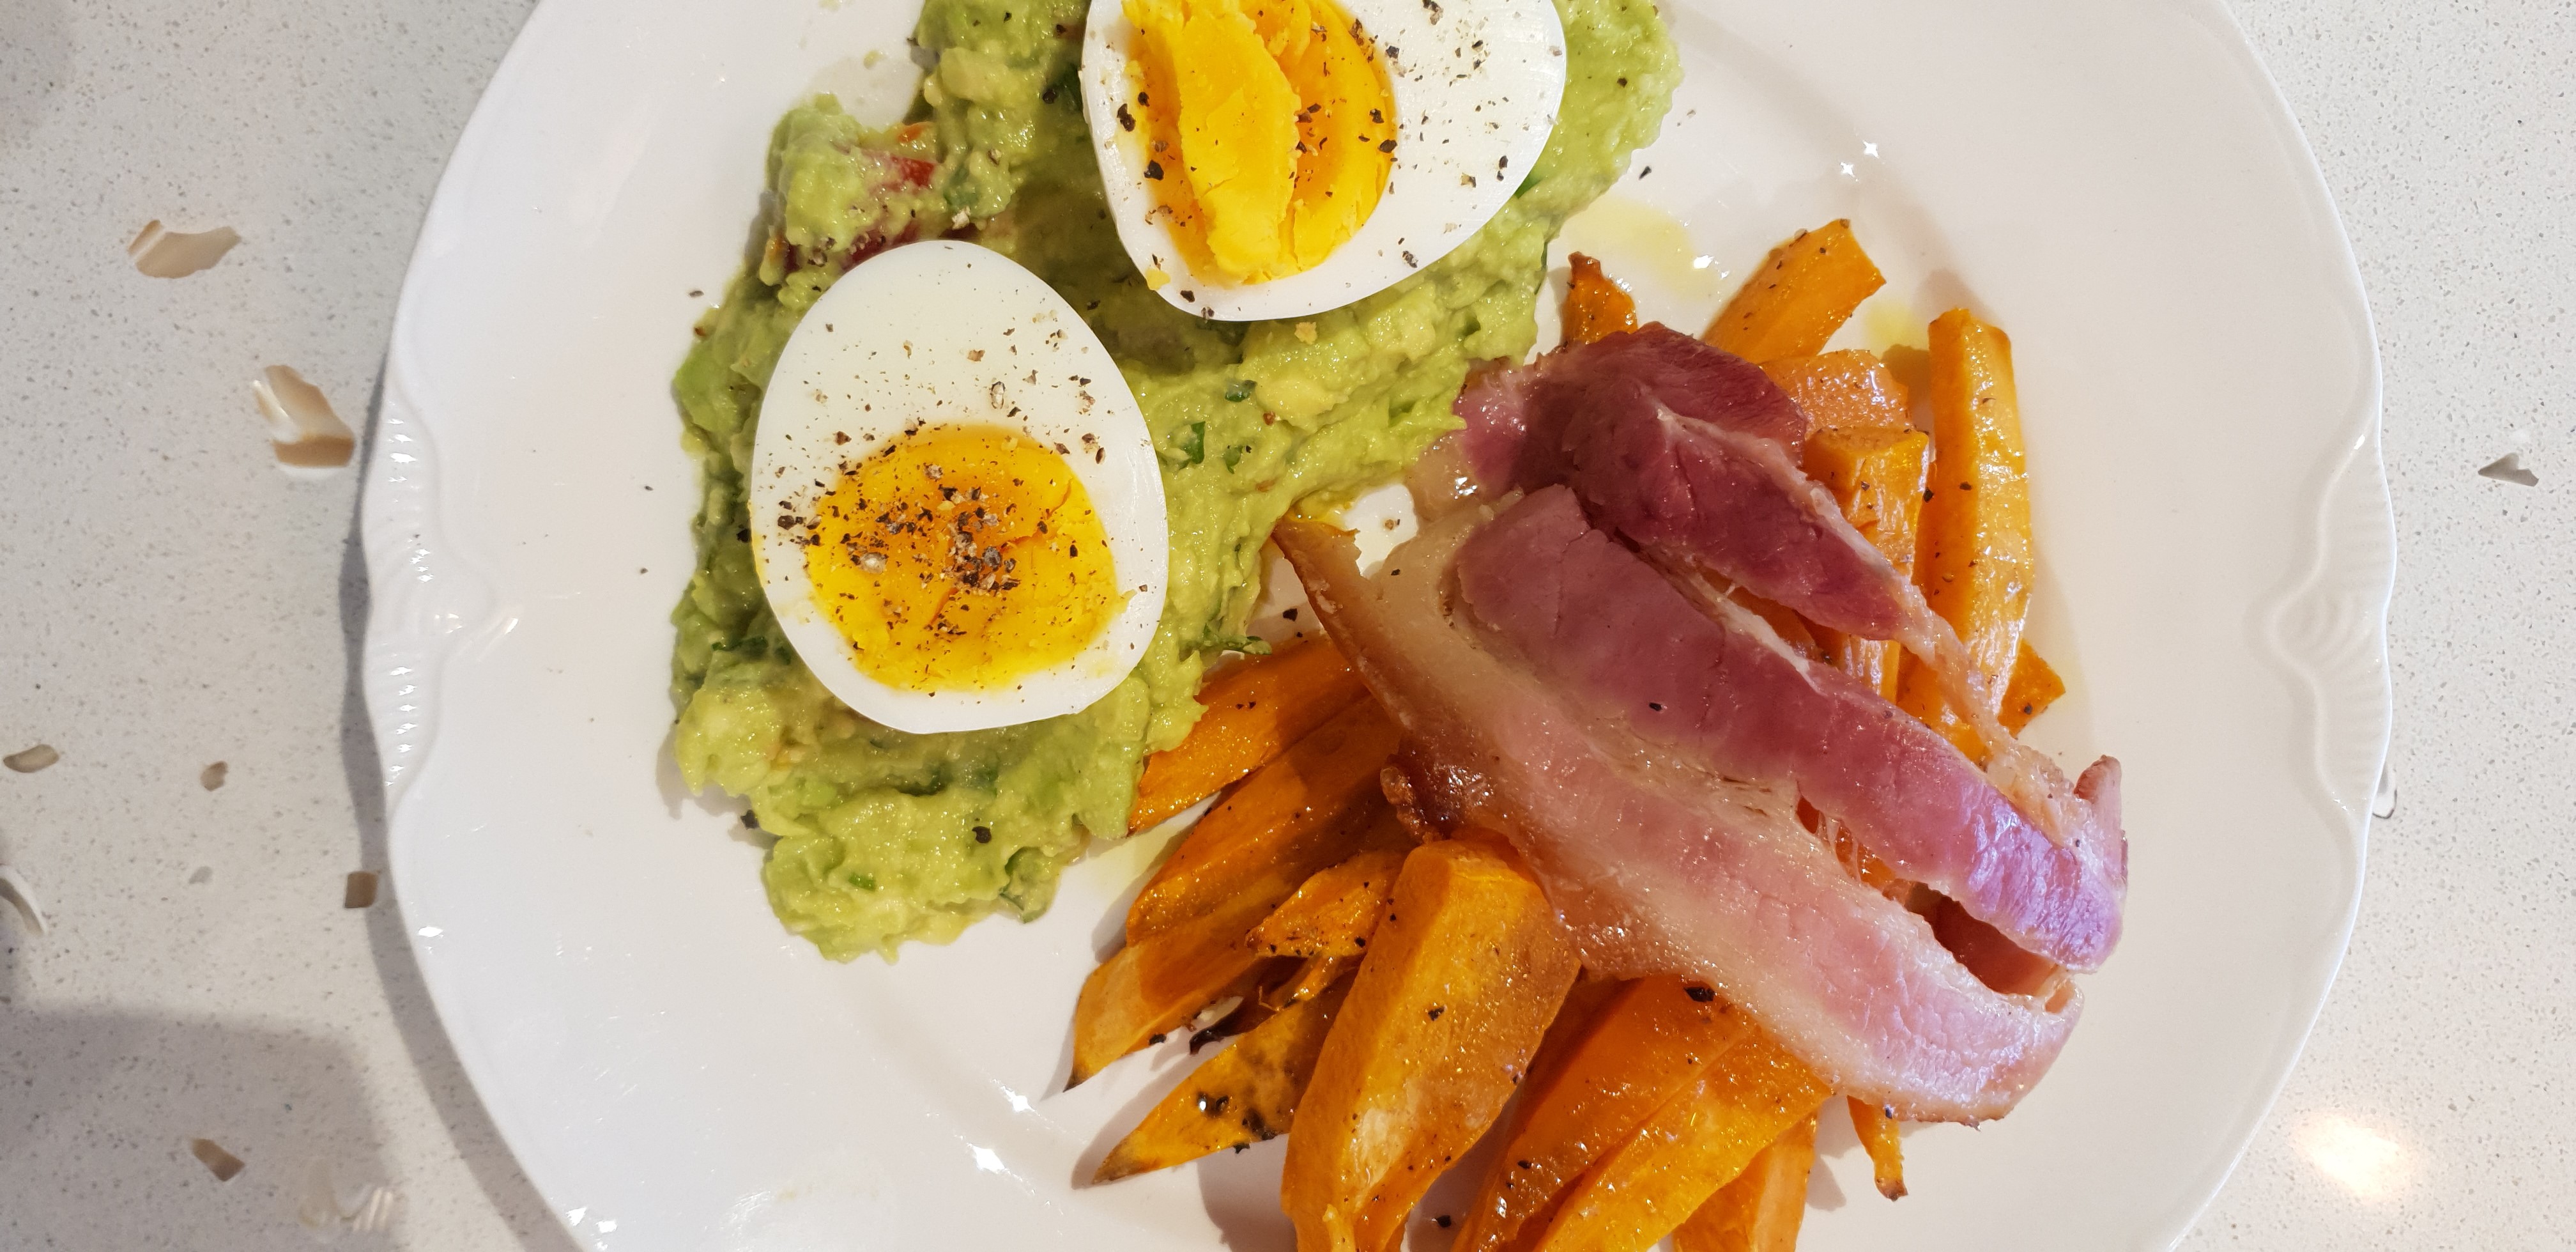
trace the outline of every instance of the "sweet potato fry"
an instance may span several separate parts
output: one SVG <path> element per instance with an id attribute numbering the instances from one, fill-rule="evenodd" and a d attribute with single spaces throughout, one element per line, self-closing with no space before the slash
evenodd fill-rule
<path id="1" fill-rule="evenodd" d="M 1638 326 L 1633 298 L 1605 275 L 1596 259 L 1576 252 L 1569 257 L 1570 273 L 1562 320 L 1564 342 L 1571 344 L 1592 343 L 1612 333 L 1636 330 Z"/>
<path id="2" fill-rule="evenodd" d="M 1924 491 L 1931 464 L 1931 439 L 1907 427 L 1841 427 L 1822 430 L 1805 442 L 1805 472 L 1835 495 L 1847 518 L 1900 572 L 1911 571 L 1916 559 Z"/>
<path id="3" fill-rule="evenodd" d="M 1392 896 L 1394 881 L 1407 852 L 1399 848 L 1381 848 L 1362 853 L 1313 875 L 1249 935 L 1246 942 L 1266 956 L 1313 957 L 1360 955 Z"/>
<path id="4" fill-rule="evenodd" d="M 2003 726 L 2017 735 L 2033 720 L 2064 694 L 2066 689 L 2063 680 L 2025 640 L 2020 646 L 2005 692 L 1998 718 Z"/>
<path id="5" fill-rule="evenodd" d="M 1181 744 L 1147 758 L 1131 811 L 1130 831 L 1142 831 L 1171 818 L 1273 759 L 1364 694 L 1356 673 L 1328 640 L 1310 639 L 1221 671 L 1198 694 L 1205 711 Z"/>
<path id="6" fill-rule="evenodd" d="M 1736 1179 L 1724 1186 L 1672 1235 L 1676 1252 L 1793 1252 L 1804 1214 L 1809 1175 L 1815 1159 L 1816 1115 L 1810 1115 L 1761 1151 Z"/>
<path id="7" fill-rule="evenodd" d="M 1579 970 L 1575 944 L 1535 880 L 1498 838 L 1474 834 L 1422 846 L 1407 856 L 1392 900 L 1322 1051 L 1289 1139 L 1282 1188 L 1282 1205 L 1296 1226 L 1299 1252 L 1387 1252 L 1400 1242 L 1406 1215 L 1440 1173 L 1481 1136 L 1511 1096 Z"/>
<path id="8" fill-rule="evenodd" d="M 1951 623 L 1965 645 L 1992 711 L 2000 710 L 2006 683 L 2018 656 L 2034 571 L 2025 457 L 2009 341 L 2002 331 L 1954 309 L 1932 322 L 1930 340 L 1933 464 L 1928 479 L 1914 576 L 1934 610 Z M 1933 673 L 1909 659 L 1902 668 L 1899 704 L 1944 731 L 1974 757 L 1984 752 L 1973 731 L 1948 708 Z"/>
<path id="9" fill-rule="evenodd" d="M 1835 427 L 1814 432 L 1805 444 L 1804 469 L 1834 496 L 1849 521 L 1902 573 L 1910 572 L 1915 561 L 1923 493 L 1932 458 L 1930 438 L 1907 427 Z M 1891 701 L 1898 695 L 1900 647 L 1892 641 L 1863 639 L 1826 631 L 1825 651 L 1837 665 L 1870 683 Z"/>
<path id="10" fill-rule="evenodd" d="M 1202 1064 L 1185 1082 L 1171 1091 L 1105 1158 L 1091 1181 L 1103 1183 L 1175 1165 L 1227 1148 L 1240 1149 L 1287 1132 L 1324 1042 L 1351 982 L 1343 977 L 1313 997 L 1289 1005 Z"/>
<path id="11" fill-rule="evenodd" d="M 1902 1199 L 1907 1193 L 1903 1175 L 1902 1155 L 1898 1124 L 1883 1107 L 1855 1097 L 1845 1100 L 1857 1136 L 1872 1162 L 1874 1186 L 1883 1196 L 1891 1200 Z"/>
<path id="12" fill-rule="evenodd" d="M 1861 302 L 1883 285 L 1883 276 L 1853 237 L 1848 219 L 1839 219 L 1814 230 L 1802 232 L 1776 248 L 1702 334 L 1704 342 L 1754 362 L 1818 354 Z"/>
<path id="13" fill-rule="evenodd" d="M 1567 993 L 1531 1061 L 1524 1083 L 1525 1090 L 1556 1081 L 1556 1073 L 1567 1063 L 1575 1046 L 1586 1036 L 1601 1010 L 1627 986 L 1629 981 L 1602 978 L 1584 970 Z"/>
<path id="14" fill-rule="evenodd" d="M 1398 743 L 1398 729 L 1373 700 L 1355 702 L 1257 771 L 1190 830 L 1174 853 L 1143 888 L 1127 915 L 1126 936 L 1133 943 L 1246 894 L 1266 895 L 1263 912 L 1287 898 L 1308 876 L 1353 854 L 1376 814 L 1386 808 L 1378 777 Z M 1246 932 L 1260 917 L 1245 922 Z"/>
<path id="15" fill-rule="evenodd" d="M 1266 959 L 1240 941 L 1273 904 L 1250 894 L 1143 939 L 1130 942 L 1087 976 L 1078 999 L 1074 1022 L 1073 1061 L 1068 1087 L 1079 1084 L 1112 1062 L 1181 1027 L 1210 1003 L 1257 988 Z"/>
<path id="16" fill-rule="evenodd" d="M 1360 962 L 1357 956 L 1327 956 L 1310 958 L 1298 964 L 1290 976 L 1263 990 L 1258 998 L 1268 1010 L 1274 1012 L 1315 997 L 1354 971 Z"/>
<path id="17" fill-rule="evenodd" d="M 1654 977 L 1624 983 L 1595 1014 L 1588 1028 L 1564 1050 L 1562 1060 L 1524 1085 L 1512 1123 L 1452 1246 L 1460 1252 L 1486 1252 L 1509 1247 L 1525 1227 L 1598 1159 L 1635 1134 L 1639 1126 L 1754 1028 L 1745 1014 L 1714 998 L 1698 1000 L 1678 977 Z"/>
<path id="18" fill-rule="evenodd" d="M 1568 1190 L 1560 1208 L 1535 1245 L 1537 1252 L 1641 1252 L 1674 1231 L 1724 1185 L 1739 1176 L 1761 1150 L 1813 1114 L 1829 1093 L 1824 1081 L 1758 1029 L 1699 1072 L 1698 1078 L 1646 1120 L 1636 1133 L 1603 1157 Z"/>
<path id="19" fill-rule="evenodd" d="M 1761 368 L 1810 418 L 1810 434 L 1829 429 L 1898 429 L 1910 427 L 1910 392 L 1876 354 L 1856 349 L 1811 356 L 1788 357 L 1761 362 Z"/>

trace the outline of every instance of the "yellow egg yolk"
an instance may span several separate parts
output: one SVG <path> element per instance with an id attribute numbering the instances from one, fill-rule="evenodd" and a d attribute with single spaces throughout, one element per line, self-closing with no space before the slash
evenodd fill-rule
<path id="1" fill-rule="evenodd" d="M 1378 203 L 1392 166 L 1398 128 L 1392 93 L 1373 39 L 1331 0 L 1124 0 L 1124 10 L 1138 32 L 1130 69 L 1130 100 L 1121 104 L 1119 124 L 1140 134 L 1158 207 L 1194 271 L 1236 282 L 1264 281 L 1310 269 L 1357 232 Z"/>
<path id="2" fill-rule="evenodd" d="M 918 691 L 996 688 L 1071 659 L 1092 643 L 1120 601 L 1107 536 L 1084 487 L 1063 457 L 1015 432 L 982 426 L 918 430 L 862 461 L 849 462 L 806 520 L 806 569 L 816 600 L 849 642 L 857 669 L 887 686 Z"/>

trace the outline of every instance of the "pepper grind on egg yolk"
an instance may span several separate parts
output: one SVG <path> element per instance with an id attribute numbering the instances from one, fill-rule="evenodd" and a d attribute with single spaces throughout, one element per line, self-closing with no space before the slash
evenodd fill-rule
<path id="1" fill-rule="evenodd" d="M 1141 132 L 1146 177 L 1175 239 L 1199 274 L 1239 282 L 1271 280 L 1311 268 L 1359 231 L 1374 209 L 1390 176 L 1399 128 L 1392 92 L 1374 40 L 1331 0 L 1122 0 L 1136 32 L 1128 95 L 1118 112 L 1122 129 Z M 1145 276 L 1158 289 L 1167 278 L 1157 270 Z"/>
<path id="2" fill-rule="evenodd" d="M 913 431 L 865 460 L 844 463 L 842 476 L 817 503 L 808 524 L 806 567 L 815 598 L 850 644 L 856 668 L 890 687 L 920 691 L 1000 687 L 1078 656 L 1108 622 L 1118 601 L 1114 565 L 1102 524 L 1082 483 L 1062 456 L 1015 432 L 987 427 L 950 427 Z"/>

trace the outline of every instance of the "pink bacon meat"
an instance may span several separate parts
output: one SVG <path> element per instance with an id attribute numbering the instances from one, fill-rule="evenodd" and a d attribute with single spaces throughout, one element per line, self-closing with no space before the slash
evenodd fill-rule
<path id="1" fill-rule="evenodd" d="M 1904 1119 L 1977 1121 L 2005 1114 L 2048 1068 L 2077 1020 L 2081 999 L 2071 983 L 2054 981 L 2045 998 L 1993 991 L 1941 946 L 1928 924 L 1848 877 L 1827 848 L 1796 821 L 1794 792 L 1714 776 L 1696 763 L 1572 706 L 1530 670 L 1496 656 L 1445 611 L 1452 561 L 1487 511 L 1460 508 L 1396 551 L 1376 579 L 1361 576 L 1349 537 L 1328 528 L 1292 521 L 1273 536 L 1297 568 L 1318 614 L 1431 765 L 1420 780 L 1432 807 L 1505 833 L 1525 855 L 1583 945 L 1587 964 L 1613 977 L 1667 972 L 1703 981 L 1746 1008 L 1837 1088 L 1891 1107 Z"/>
<path id="2" fill-rule="evenodd" d="M 1903 877 L 1936 888 L 2024 949 L 2076 970 L 2096 969 L 2117 941 L 2125 886 L 2125 846 L 2115 839 L 2059 846 L 2034 826 L 1947 740 L 1841 671 L 1809 662 L 1785 647 L 1758 616 L 1719 599 L 1707 614 L 1634 553 L 1588 521 L 1570 490 L 1551 486 L 1517 502 L 1465 542 L 1457 557 L 1454 619 L 1474 626 L 1488 645 L 1531 670 L 1570 707 L 1591 718 L 1613 721 L 1730 779 L 1787 787 L 1844 826 Z"/>
<path id="3" fill-rule="evenodd" d="M 1455 407 L 1467 424 L 1445 462 L 1464 461 L 1483 494 L 1567 484 L 1593 519 L 1675 574 L 1712 572 L 1827 627 L 1866 638 L 1895 639 L 1930 667 L 1988 749 L 1988 779 L 2056 843 L 2110 845 L 2120 840 L 2116 805 L 2088 800 L 2050 761 L 2003 730 L 1955 632 L 1844 518 L 1832 498 L 1799 469 L 1805 418 L 1759 368 L 1658 324 L 1550 354 L 1527 369 L 1492 371 L 1472 382 Z M 2111 797 L 2117 765 L 2106 760 L 2092 792 Z"/>

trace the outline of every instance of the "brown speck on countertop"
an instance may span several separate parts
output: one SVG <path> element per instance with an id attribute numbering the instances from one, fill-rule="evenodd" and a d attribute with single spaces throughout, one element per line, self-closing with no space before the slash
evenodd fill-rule
<path id="1" fill-rule="evenodd" d="M 59 761 L 60 753 L 48 744 L 39 743 L 21 751 L 0 758 L 0 763 L 16 773 L 34 773 L 50 767 Z"/>
<path id="2" fill-rule="evenodd" d="M 220 227 L 204 232 L 190 233 L 169 231 L 157 219 L 147 223 L 128 245 L 129 257 L 137 270 L 146 276 L 169 279 L 185 277 L 212 267 L 240 242 L 240 236 L 230 227 Z"/>
<path id="3" fill-rule="evenodd" d="M 379 877 L 375 872 L 362 870 L 349 873 L 345 882 L 343 905 L 345 909 L 364 909 L 372 906 L 377 900 Z"/>
<path id="4" fill-rule="evenodd" d="M 245 1162 L 211 1140 L 196 1137 L 189 1142 L 189 1151 L 221 1182 L 228 1182 L 241 1173 L 245 1167 Z"/>

